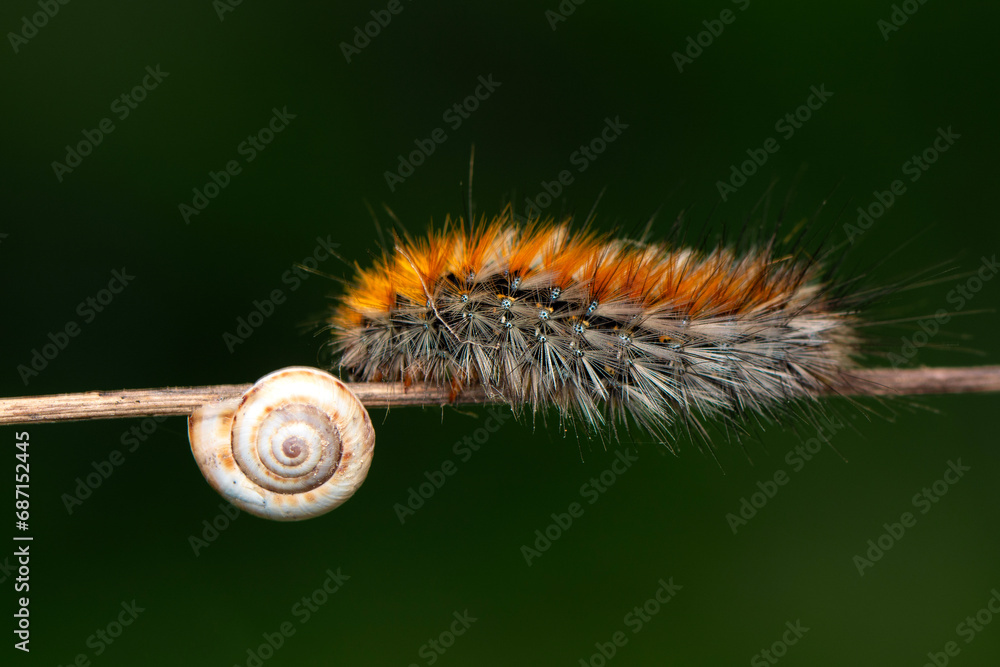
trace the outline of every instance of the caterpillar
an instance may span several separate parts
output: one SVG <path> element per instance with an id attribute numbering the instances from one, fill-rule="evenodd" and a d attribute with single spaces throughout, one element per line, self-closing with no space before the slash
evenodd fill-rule
<path id="1" fill-rule="evenodd" d="M 675 438 L 676 422 L 705 436 L 704 418 L 742 423 L 748 416 L 776 420 L 798 402 L 833 388 L 865 355 L 862 308 L 876 292 L 855 290 L 853 279 L 837 279 L 831 252 L 807 252 L 804 226 L 788 241 L 779 240 L 777 232 L 762 240 L 744 232 L 735 243 L 701 247 L 625 238 L 555 219 L 519 221 L 509 206 L 496 216 L 468 226 L 460 217 L 416 240 L 407 234 L 366 269 L 355 264 L 355 276 L 327 321 L 341 370 L 363 382 L 426 382 L 460 389 L 479 385 L 511 405 L 517 413 L 539 413 L 554 404 L 563 420 L 584 423 L 593 433 L 631 423 L 665 443 Z"/>
<path id="2" fill-rule="evenodd" d="M 1000 391 L 1000 367 L 898 369 L 861 367 L 862 358 L 880 353 L 874 338 L 861 332 L 876 323 L 870 307 L 879 296 L 917 285 L 913 277 L 896 285 L 868 288 L 838 272 L 834 248 L 808 250 L 805 223 L 783 238 L 776 231 L 759 239 L 743 230 L 734 244 L 647 242 L 648 231 L 636 239 L 574 226 L 572 219 L 518 220 L 510 208 L 469 228 L 461 218 L 417 240 L 405 234 L 369 268 L 360 268 L 328 322 L 341 370 L 362 382 L 346 382 L 314 367 L 286 367 L 263 376 L 255 384 L 128 390 L 0 398 L 0 425 L 130 416 L 187 415 L 192 454 L 207 481 L 232 504 L 260 517 L 288 521 L 310 518 L 336 508 L 355 493 L 370 468 L 376 435 L 366 408 L 504 400 L 518 416 L 542 414 L 553 404 L 566 424 L 582 422 L 591 435 L 619 437 L 619 426 L 636 427 L 673 450 L 681 426 L 715 455 L 705 419 L 717 419 L 741 440 L 748 420 L 781 422 L 789 414 L 815 425 L 831 416 L 817 399 L 825 393 L 868 396 Z"/>

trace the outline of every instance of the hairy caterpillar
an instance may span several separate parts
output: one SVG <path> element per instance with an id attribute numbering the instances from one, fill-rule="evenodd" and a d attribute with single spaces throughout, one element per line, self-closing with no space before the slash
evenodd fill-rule
<path id="1" fill-rule="evenodd" d="M 814 256 L 805 249 L 803 230 L 784 243 L 775 235 L 758 241 L 748 238 L 703 249 L 621 238 L 570 225 L 571 221 L 531 220 L 519 225 L 509 206 L 501 215 L 467 229 L 463 222 L 447 220 L 443 228 L 417 240 L 406 235 L 369 268 L 360 268 L 329 320 L 340 365 L 357 380 L 447 383 L 457 389 L 479 385 L 509 403 L 518 412 L 556 405 L 563 418 L 580 419 L 594 431 L 632 422 L 664 442 L 671 441 L 671 426 L 679 420 L 704 436 L 703 417 L 735 423 L 751 415 L 773 420 L 795 402 L 827 391 L 864 356 L 860 309 L 880 291 L 859 292 L 849 280 L 835 278 L 828 252 Z"/>
<path id="2" fill-rule="evenodd" d="M 815 424 L 822 414 L 813 401 L 823 394 L 863 395 L 1000 392 L 1000 366 L 900 370 L 861 368 L 860 359 L 879 352 L 872 338 L 859 333 L 876 322 L 869 307 L 877 297 L 915 284 L 911 281 L 874 289 L 860 289 L 858 278 L 835 277 L 833 251 L 809 252 L 804 225 L 784 239 L 776 232 L 758 241 L 744 231 L 736 243 L 694 246 L 621 238 L 549 219 L 519 223 L 510 209 L 469 229 L 459 220 L 417 241 L 407 235 L 369 269 L 361 269 L 328 323 L 341 366 L 363 382 L 346 382 L 312 367 L 287 367 L 266 375 L 253 384 L 89 392 L 0 399 L 0 424 L 157 415 L 187 415 L 192 454 L 209 483 L 233 504 L 260 517 L 290 521 L 314 517 L 344 503 L 362 484 L 371 464 L 375 435 L 366 407 L 506 400 L 517 414 L 537 414 L 551 403 L 566 422 L 582 421 L 592 434 L 616 436 L 618 427 L 634 424 L 671 448 L 681 426 L 713 448 L 702 418 L 717 419 L 740 434 L 746 420 L 775 421 L 790 413 Z"/>

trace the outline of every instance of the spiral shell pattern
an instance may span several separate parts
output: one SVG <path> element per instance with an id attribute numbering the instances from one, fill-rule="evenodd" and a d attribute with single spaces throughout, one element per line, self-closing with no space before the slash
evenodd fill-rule
<path id="1" fill-rule="evenodd" d="M 306 367 L 292 367 L 276 371 L 260 379 L 242 397 L 206 405 L 193 412 L 189 419 L 189 432 L 193 455 L 209 483 L 232 504 L 254 515 L 275 520 L 293 521 L 314 517 L 333 509 L 347 500 L 363 482 L 371 463 L 375 437 L 369 416 L 360 401 L 340 380 L 320 370 Z"/>

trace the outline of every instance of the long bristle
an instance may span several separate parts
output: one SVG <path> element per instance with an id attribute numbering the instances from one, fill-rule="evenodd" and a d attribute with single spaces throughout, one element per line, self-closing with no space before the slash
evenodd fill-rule
<path id="1" fill-rule="evenodd" d="M 534 220 L 518 225 L 509 206 L 499 217 L 469 226 L 451 221 L 420 239 L 396 239 L 395 249 L 358 274 L 329 321 L 342 368 L 360 381 L 425 381 L 459 387 L 481 385 L 505 399 L 518 413 L 555 405 L 566 418 L 579 419 L 594 430 L 631 421 L 664 442 L 671 439 L 671 426 L 679 419 L 701 432 L 699 417 L 773 416 L 791 402 L 809 398 L 834 384 L 840 374 L 854 367 L 860 343 L 854 300 L 837 293 L 823 262 L 802 250 L 801 232 L 789 233 L 790 243 L 777 242 L 774 237 L 738 250 L 722 245 L 702 250 L 620 238 L 586 228 L 574 231 L 570 221 Z"/>

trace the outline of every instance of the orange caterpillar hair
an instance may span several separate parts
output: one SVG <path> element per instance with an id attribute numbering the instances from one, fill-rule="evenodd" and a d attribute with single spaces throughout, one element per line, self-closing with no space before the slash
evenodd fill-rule
<path id="1" fill-rule="evenodd" d="M 501 215 L 467 230 L 461 220 L 419 239 L 397 239 L 394 249 L 357 275 L 330 320 L 341 367 L 361 381 L 423 381 L 460 387 L 480 385 L 503 398 L 518 412 L 556 405 L 563 416 L 579 418 L 595 430 L 631 419 L 642 428 L 666 440 L 672 423 L 680 417 L 703 433 L 698 415 L 735 419 L 750 413 L 773 417 L 789 404 L 835 386 L 838 376 L 854 367 L 860 344 L 856 312 L 863 296 L 839 294 L 825 266 L 794 245 L 779 252 L 775 237 L 738 251 L 724 245 L 702 250 L 620 238 L 586 229 L 573 230 L 569 220 L 516 222 L 509 206 Z"/>

